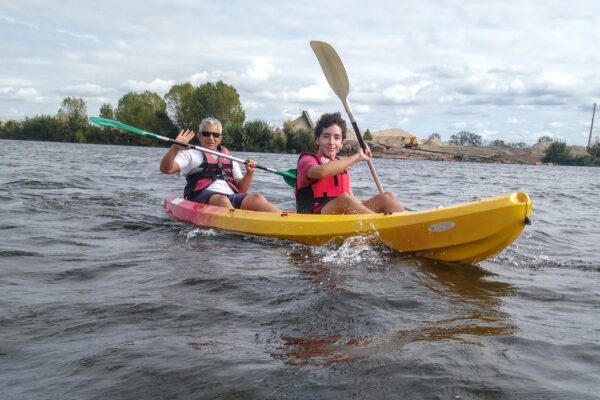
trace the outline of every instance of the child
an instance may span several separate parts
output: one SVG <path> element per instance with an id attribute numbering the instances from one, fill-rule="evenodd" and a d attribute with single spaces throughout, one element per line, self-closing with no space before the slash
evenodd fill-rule
<path id="1" fill-rule="evenodd" d="M 346 137 L 346 123 L 339 113 L 323 114 L 319 119 L 315 128 L 315 137 L 318 153 L 303 153 L 299 158 L 297 168 L 296 194 L 297 213 L 331 214 L 363 214 L 401 212 L 403 208 L 393 194 L 388 192 L 380 193 L 365 201 L 358 200 L 351 192 L 348 168 L 353 164 L 371 159 L 371 153 L 369 147 L 364 151 L 360 148 L 356 154 L 343 159 L 337 158 L 337 153 L 342 149 L 343 141 Z"/>

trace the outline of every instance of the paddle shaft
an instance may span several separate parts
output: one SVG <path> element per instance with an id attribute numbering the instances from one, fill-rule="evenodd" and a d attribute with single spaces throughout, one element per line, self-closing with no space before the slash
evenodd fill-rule
<path id="1" fill-rule="evenodd" d="M 248 161 L 216 151 L 204 148 L 203 147 L 182 142 L 147 131 L 125 124 L 119 121 L 96 117 L 91 117 L 90 120 L 96 124 L 103 126 L 106 126 L 130 132 L 142 136 L 156 139 L 173 144 L 188 148 L 192 148 L 203 152 L 244 164 L 248 164 Z M 283 176 L 280 172 L 274 169 L 257 164 L 254 167 Z"/>
<path id="2" fill-rule="evenodd" d="M 366 149 L 366 144 L 363 139 L 357 124 L 354 117 L 348 99 L 343 100 L 344 107 L 348 115 L 360 146 L 364 152 Z M 377 174 L 374 166 L 370 160 L 368 160 L 367 163 L 379 193 L 383 193 L 383 190 Z"/>
<path id="3" fill-rule="evenodd" d="M 151 134 L 156 138 L 160 140 L 166 141 L 166 142 L 184 147 L 192 148 L 200 151 L 220 157 L 228 159 L 240 163 L 247 164 L 249 160 L 245 160 L 229 155 L 216 151 L 211 150 L 200 146 L 195 145 L 174 140 L 170 138 L 155 134 Z M 255 167 L 266 171 L 274 173 L 279 173 L 274 169 L 257 164 L 256 163 Z"/>
<path id="4" fill-rule="evenodd" d="M 311 41 L 310 44 L 314 52 L 326 78 L 331 88 L 342 102 L 350 120 L 361 148 L 365 151 L 366 145 L 361 135 L 352 112 L 348 99 L 349 89 L 349 80 L 343 64 L 339 56 L 333 47 L 327 43 L 319 41 Z M 368 165 L 376 185 L 379 193 L 384 193 L 376 172 L 371 160 L 368 160 Z"/>

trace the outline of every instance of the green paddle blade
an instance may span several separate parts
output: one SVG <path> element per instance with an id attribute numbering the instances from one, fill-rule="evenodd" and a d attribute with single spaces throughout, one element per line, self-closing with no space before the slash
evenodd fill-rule
<path id="1" fill-rule="evenodd" d="M 290 170 L 280 171 L 276 171 L 277 174 L 283 177 L 285 182 L 291 187 L 295 188 L 296 185 L 297 171 L 296 169 L 288 169 Z"/>
<path id="2" fill-rule="evenodd" d="M 90 117 L 89 119 L 94 123 L 101 126 L 106 126 L 115 128 L 131 132 L 139 135 L 156 139 L 158 135 L 143 130 L 123 123 L 118 121 L 99 117 Z"/>

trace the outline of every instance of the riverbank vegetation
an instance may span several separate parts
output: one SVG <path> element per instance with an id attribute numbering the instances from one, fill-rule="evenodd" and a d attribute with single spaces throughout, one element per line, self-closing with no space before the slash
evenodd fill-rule
<path id="1" fill-rule="evenodd" d="M 196 87 L 189 83 L 174 85 L 163 98 L 154 92 L 146 91 L 142 93 L 128 92 L 120 98 L 116 107 L 108 103 L 101 105 L 99 117 L 118 120 L 124 123 L 158 134 L 174 138 L 180 129 L 189 129 L 197 131 L 200 122 L 203 118 L 211 116 L 217 118 L 223 123 L 224 135 L 223 145 L 235 151 L 248 151 L 286 153 L 299 153 L 313 150 L 313 132 L 306 129 L 298 129 L 288 120 L 282 128 L 277 128 L 261 120 L 246 121 L 245 113 L 235 88 L 221 81 L 215 83 L 209 82 Z M 155 146 L 165 146 L 161 142 L 109 128 L 99 127 L 89 122 L 86 103 L 82 98 L 66 97 L 55 115 L 41 115 L 20 120 L 0 121 L 0 139 L 8 139 L 86 143 Z"/>
<path id="2" fill-rule="evenodd" d="M 142 93 L 128 92 L 120 98 L 116 106 L 106 103 L 100 107 L 100 117 L 116 120 L 158 134 L 174 138 L 180 129 L 190 129 L 196 131 L 201 120 L 209 116 L 218 118 L 223 124 L 224 135 L 223 144 L 231 150 L 244 151 L 286 153 L 298 153 L 315 150 L 312 130 L 298 128 L 290 121 L 286 121 L 280 129 L 262 120 L 247 120 L 236 88 L 221 81 L 194 86 L 190 83 L 176 84 L 162 97 L 150 90 Z M 91 124 L 88 119 L 87 106 L 82 98 L 66 97 L 55 115 L 41 115 L 20 120 L 0 121 L 0 139 L 8 139 L 150 146 L 165 146 L 162 142 L 112 129 Z M 543 162 L 564 165 L 600 165 L 600 144 L 598 137 L 585 154 L 572 154 L 566 142 L 543 136 L 537 142 L 548 145 Z M 461 131 L 450 137 L 449 144 L 461 148 L 473 148 L 475 154 L 491 148 L 516 150 L 528 147 L 525 143 L 507 143 L 499 139 L 484 144 L 482 136 L 466 131 Z M 369 130 L 365 130 L 364 137 L 376 148 L 378 144 Z M 435 139 L 442 146 L 440 135 L 433 132 L 428 141 Z M 494 159 L 476 154 L 472 158 L 484 161 Z M 418 148 L 411 147 L 416 152 Z"/>

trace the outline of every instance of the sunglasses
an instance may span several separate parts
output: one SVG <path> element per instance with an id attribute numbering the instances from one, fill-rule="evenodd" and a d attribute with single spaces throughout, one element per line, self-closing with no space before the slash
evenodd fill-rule
<path id="1" fill-rule="evenodd" d="M 221 133 L 215 132 L 202 131 L 201 134 L 202 136 L 206 137 L 210 137 L 212 135 L 213 138 L 219 138 L 221 135 Z"/>

